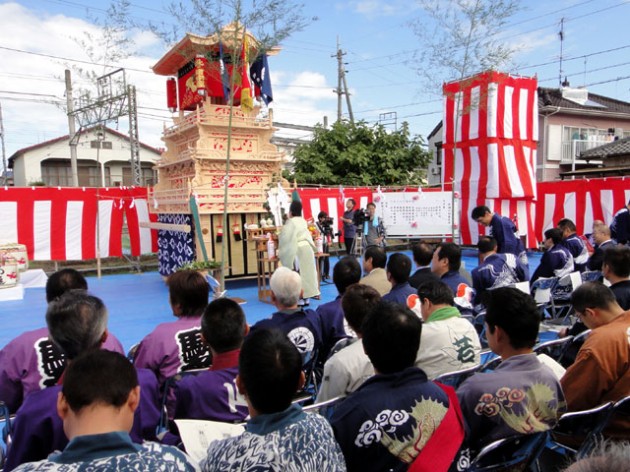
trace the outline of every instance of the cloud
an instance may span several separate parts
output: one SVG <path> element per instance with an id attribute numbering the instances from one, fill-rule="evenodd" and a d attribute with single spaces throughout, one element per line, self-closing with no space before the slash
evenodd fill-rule
<path id="1" fill-rule="evenodd" d="M 336 3 L 336 10 L 350 10 L 371 20 L 377 19 L 383 16 L 393 16 L 408 12 L 417 8 L 415 4 L 410 4 L 410 2 L 406 0 L 392 0 L 385 2 L 381 0 L 357 0 L 344 3 Z"/>
<path id="2" fill-rule="evenodd" d="M 98 27 L 83 20 L 62 15 L 48 15 L 28 9 L 16 3 L 0 4 L 0 45 L 17 50 L 0 49 L 0 60 L 3 66 L 0 76 L 0 99 L 3 111 L 7 157 L 22 148 L 64 135 L 68 133 L 67 117 L 64 110 L 65 102 L 64 70 L 67 66 L 62 59 L 29 54 L 29 52 L 64 58 L 88 61 L 87 56 L 72 38 L 83 38 L 85 30 L 98 36 Z M 151 33 L 132 31 L 136 50 L 151 51 L 145 55 L 130 57 L 123 61 L 127 83 L 136 85 L 138 102 L 140 141 L 156 147 L 164 146 L 161 138 L 164 126 L 172 126 L 172 116 L 166 109 L 166 78 L 152 73 L 151 68 L 166 50 Z M 336 116 L 336 96 L 332 91 L 335 86 L 327 83 L 324 75 L 310 71 L 287 71 L 272 69 L 274 121 L 313 126 L 327 116 L 331 122 Z M 75 95 L 80 87 L 94 86 L 72 72 Z M 112 122 L 108 125 L 124 133 L 128 133 L 128 121 L 122 117 L 118 123 Z M 96 71 L 99 75 L 103 73 L 103 67 L 75 62 L 79 67 Z M 57 106 L 44 102 L 52 100 L 57 101 Z M 6 98 L 17 98 L 22 101 L 10 100 Z M 6 95 L 6 91 L 18 93 Z"/>
<path id="3" fill-rule="evenodd" d="M 329 124 L 336 118 L 336 96 L 333 92 L 334 87 L 326 82 L 326 77 L 321 73 L 309 71 L 296 72 L 272 71 L 274 91 L 274 100 L 271 105 L 274 115 L 274 121 L 311 126 L 324 121 L 324 116 L 328 117 Z M 280 130 L 279 134 L 284 136 L 293 135 L 305 135 L 304 131 L 297 132 L 285 130 Z"/>

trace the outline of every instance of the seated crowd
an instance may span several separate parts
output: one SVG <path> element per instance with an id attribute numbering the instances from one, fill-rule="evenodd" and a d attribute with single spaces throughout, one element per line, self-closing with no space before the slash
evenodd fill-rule
<path id="1" fill-rule="evenodd" d="M 417 244 L 412 251 L 417 270 L 412 276 L 412 260 L 403 253 L 386 254 L 383 248 L 371 246 L 362 254 L 363 272 L 355 257 L 344 256 L 334 265 L 332 278 L 338 293 L 334 300 L 324 301 L 314 310 L 298 304 L 304 293 L 299 273 L 280 266 L 269 279 L 274 313 L 249 327 L 243 307 L 231 299 L 221 298 L 208 303 L 209 285 L 196 271 L 178 271 L 168 278 L 169 300 L 176 321 L 160 324 L 137 345 L 131 363 L 121 355 L 122 347 L 107 330 L 107 309 L 100 299 L 88 293 L 85 278 L 68 268 L 48 278 L 46 328 L 21 335 L 0 350 L 0 397 L 15 414 L 5 470 L 293 470 L 297 471 L 388 470 L 464 470 L 482 447 L 497 439 L 552 430 L 563 412 L 583 410 L 630 396 L 630 352 L 627 338 L 630 327 L 630 248 L 607 243 L 611 231 L 599 226 L 595 244 L 607 247 L 587 258 L 570 220 L 562 220 L 558 227 L 545 232 L 547 251 L 532 279 L 551 276 L 600 263 L 602 276 L 613 285 L 609 288 L 599 282 L 585 282 L 569 295 L 576 315 L 590 334 L 563 376 L 550 358 L 534 354 L 542 316 L 533 297 L 512 286 L 528 279 L 529 267 L 518 246 L 501 253 L 496 239 L 484 236 L 479 239 L 480 265 L 469 274 L 461 267 L 462 249 L 455 243 Z M 206 458 L 199 465 L 183 452 L 176 419 L 194 419 L 245 424 L 243 434 L 209 443 Z M 604 432 L 609 438 L 629 440 L 630 424 L 626 418 L 615 418 Z M 455 389 L 439 383 L 440 376 L 471 367 L 477 370 Z M 305 392 L 312 402 L 336 401 L 328 418 L 301 408 Z M 478 223 L 509 229 L 509 223 L 480 208 Z M 483 341 L 501 362 L 485 370 L 481 365 Z M 484 306 L 483 323 L 474 324 L 477 305 Z"/>

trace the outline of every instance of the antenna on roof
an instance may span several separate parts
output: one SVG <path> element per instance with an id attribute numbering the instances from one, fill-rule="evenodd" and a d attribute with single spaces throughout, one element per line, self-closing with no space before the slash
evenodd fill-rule
<path id="1" fill-rule="evenodd" d="M 564 30 L 564 18 L 561 18 L 560 23 L 560 30 L 558 34 L 560 39 L 560 47 L 559 70 L 559 84 L 561 88 L 562 86 L 562 79 L 563 71 L 562 67 L 563 57 L 563 52 Z"/>

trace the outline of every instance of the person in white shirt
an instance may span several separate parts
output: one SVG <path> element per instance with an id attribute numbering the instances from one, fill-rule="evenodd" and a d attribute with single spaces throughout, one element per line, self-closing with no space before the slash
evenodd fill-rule
<path id="1" fill-rule="evenodd" d="M 446 284 L 440 281 L 428 281 L 421 284 L 418 288 L 418 296 L 420 300 L 422 317 L 424 321 L 421 336 L 421 341 L 415 365 L 423 370 L 429 379 L 433 379 L 442 374 L 452 372 L 480 364 L 480 356 L 481 346 L 478 334 L 473 325 L 466 319 L 462 317 L 459 311 L 454 305 L 453 291 Z"/>
<path id="2" fill-rule="evenodd" d="M 366 380 L 374 374 L 373 366 L 363 349 L 361 339 L 362 335 L 361 326 L 365 317 L 377 304 L 381 298 L 377 291 L 370 286 L 359 284 L 353 284 L 347 288 L 342 298 L 342 306 L 345 320 L 358 336 L 353 342 L 336 353 L 325 363 L 322 381 L 317 398 L 317 403 L 340 396 L 344 396 L 354 391 Z"/>

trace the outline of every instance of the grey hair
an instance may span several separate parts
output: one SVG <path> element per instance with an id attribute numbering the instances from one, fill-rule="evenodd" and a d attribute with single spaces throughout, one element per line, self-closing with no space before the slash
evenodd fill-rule
<path id="1" fill-rule="evenodd" d="M 280 267 L 275 270 L 270 279 L 270 287 L 278 302 L 282 307 L 292 307 L 296 305 L 299 300 L 302 287 L 300 275 L 286 267 Z"/>
<path id="2" fill-rule="evenodd" d="M 71 290 L 49 304 L 46 315 L 46 320 L 52 342 L 60 348 L 69 359 L 74 359 L 80 354 L 87 351 L 100 348 L 103 335 L 107 329 L 108 313 L 102 300 L 82 290 Z"/>
<path id="3" fill-rule="evenodd" d="M 623 472 L 628 470 L 628 465 L 630 462 L 630 443 L 626 441 L 622 442 L 602 441 L 590 455 L 570 465 L 564 472 Z"/>

